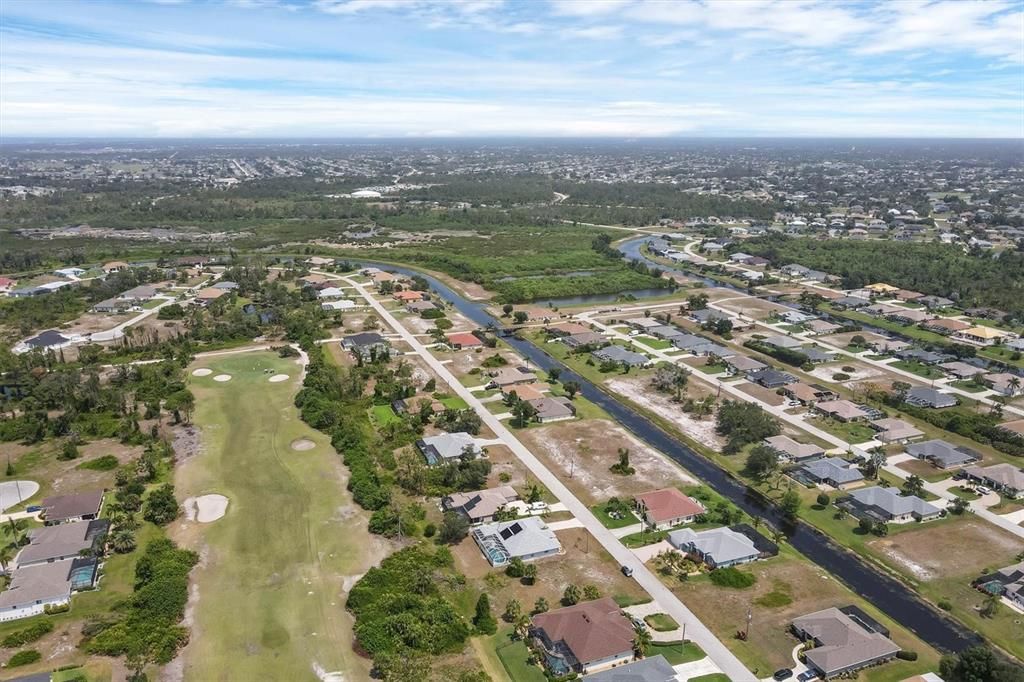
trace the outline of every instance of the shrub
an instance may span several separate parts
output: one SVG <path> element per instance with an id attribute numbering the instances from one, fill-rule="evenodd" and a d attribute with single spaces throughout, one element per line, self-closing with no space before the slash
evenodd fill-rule
<path id="1" fill-rule="evenodd" d="M 831 376 L 834 381 L 846 381 L 850 379 L 850 375 L 845 373 L 839 372 L 841 373 L 836 373 Z"/>
<path id="2" fill-rule="evenodd" d="M 428 523 L 424 528 L 423 533 L 424 537 L 430 538 L 434 536 L 437 531 L 437 526 L 433 523 Z"/>
<path id="3" fill-rule="evenodd" d="M 0 645 L 6 648 L 16 648 L 37 640 L 49 633 L 54 629 L 53 623 L 47 620 L 42 620 L 25 628 L 13 632 L 0 640 Z"/>
<path id="4" fill-rule="evenodd" d="M 116 456 L 108 454 L 78 465 L 77 469 L 101 471 L 110 471 L 119 467 L 119 462 Z"/>
<path id="5" fill-rule="evenodd" d="M 896 658 L 907 661 L 915 661 L 918 659 L 918 655 L 916 651 L 910 650 L 901 650 L 896 654 Z"/>
<path id="6" fill-rule="evenodd" d="M 42 657 L 38 651 L 32 650 L 24 650 L 16 653 L 10 658 L 7 664 L 7 667 L 12 668 L 31 664 L 40 661 Z"/>
<path id="7" fill-rule="evenodd" d="M 936 602 L 939 608 L 945 611 L 952 611 L 953 607 L 952 603 L 947 600 L 943 599 Z"/>
<path id="8" fill-rule="evenodd" d="M 848 373 L 852 373 L 856 371 L 856 367 L 849 365 L 846 365 L 842 366 L 842 371 Z"/>
<path id="9" fill-rule="evenodd" d="M 744 572 L 734 567 L 727 567 L 713 570 L 709 575 L 712 583 L 720 587 L 739 589 L 744 589 L 752 586 L 756 582 L 756 578 L 753 574 Z"/>

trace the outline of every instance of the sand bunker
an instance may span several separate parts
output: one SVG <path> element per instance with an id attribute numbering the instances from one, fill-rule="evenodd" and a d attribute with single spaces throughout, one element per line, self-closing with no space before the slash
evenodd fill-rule
<path id="1" fill-rule="evenodd" d="M 293 440 L 290 446 L 293 450 L 298 451 L 307 451 L 312 449 L 316 447 L 316 445 L 313 441 L 303 438 Z"/>
<path id="2" fill-rule="evenodd" d="M 278 374 L 270 377 L 269 380 L 272 383 L 277 383 L 285 381 L 289 379 L 289 376 L 285 374 Z"/>
<path id="3" fill-rule="evenodd" d="M 227 497 L 217 494 L 209 494 L 194 498 L 187 498 L 183 504 L 185 515 L 188 520 L 203 523 L 208 523 L 222 518 L 226 512 L 229 501 Z"/>
<path id="4" fill-rule="evenodd" d="M 198 377 L 202 377 L 210 375 L 213 371 L 208 368 L 200 368 L 193 370 L 192 375 Z"/>
<path id="5" fill-rule="evenodd" d="M 220 374 L 214 377 L 214 381 L 221 382 L 226 382 L 231 380 L 231 375 L 225 374 Z"/>
<path id="6" fill-rule="evenodd" d="M 38 483 L 31 481 L 20 480 L 22 481 L 8 481 L 0 483 L 0 511 L 4 511 L 30 498 L 37 493 L 40 487 Z"/>

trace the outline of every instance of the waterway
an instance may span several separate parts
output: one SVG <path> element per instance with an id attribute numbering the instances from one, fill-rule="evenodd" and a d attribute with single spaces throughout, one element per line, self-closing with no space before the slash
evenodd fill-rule
<path id="1" fill-rule="evenodd" d="M 537 300 L 530 303 L 530 305 L 541 306 L 559 307 L 600 304 L 666 296 L 672 293 L 673 289 L 663 288 L 647 288 L 615 293 L 583 295 Z"/>
<path id="2" fill-rule="evenodd" d="M 767 502 L 748 487 L 671 435 L 641 413 L 616 399 L 528 341 L 507 337 L 506 341 L 534 365 L 545 370 L 556 368 L 561 370 L 560 381 L 576 381 L 582 395 L 599 406 L 638 437 L 671 458 L 750 515 L 759 517 L 786 532 L 788 541 L 794 548 L 827 572 L 837 577 L 867 601 L 940 651 L 960 651 L 981 641 L 977 634 L 951 619 L 919 598 L 911 588 L 896 578 L 881 572 L 859 556 L 839 545 L 828 536 L 802 521 L 794 523 L 787 520 L 776 506 Z M 423 276 L 439 295 L 448 301 L 461 313 L 481 327 L 492 325 L 501 327 L 502 323 L 488 313 L 482 304 L 467 300 L 436 278 L 408 268 L 390 265 L 367 263 L 405 274 Z"/>

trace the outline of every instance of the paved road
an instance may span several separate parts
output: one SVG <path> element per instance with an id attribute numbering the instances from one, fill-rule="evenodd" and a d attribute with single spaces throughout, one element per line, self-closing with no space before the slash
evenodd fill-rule
<path id="1" fill-rule="evenodd" d="M 488 411 L 476 396 L 460 383 L 450 370 L 429 352 L 389 311 L 367 292 L 365 286 L 349 278 L 343 278 L 322 272 L 326 276 L 341 279 L 353 285 L 375 310 L 454 392 L 478 413 L 482 420 L 529 469 L 538 480 L 562 502 L 617 562 L 632 569 L 634 579 L 660 606 L 680 624 L 686 623 L 688 637 L 702 648 L 716 665 L 735 682 L 746 682 L 757 679 L 742 663 L 644 564 L 641 560 L 622 544 L 558 478 L 524 446 L 504 424 Z"/>
<path id="2" fill-rule="evenodd" d="M 737 387 L 747 382 L 727 382 L 720 380 L 717 376 L 694 372 L 694 377 L 721 389 L 721 391 L 746 402 L 753 402 L 774 416 L 841 449 L 849 451 L 863 458 L 870 457 L 863 447 L 849 443 L 836 436 L 817 427 L 805 420 L 804 415 L 787 414 L 785 405 L 775 406 L 765 403 L 742 391 Z M 616 330 L 584 313 L 576 317 L 599 328 L 607 336 L 631 342 L 641 347 L 656 358 L 677 365 L 680 358 L 690 356 L 668 355 L 665 351 L 647 346 L 641 338 L 631 337 Z M 1019 537 L 1024 539 L 1024 528 L 1009 519 L 987 510 L 979 499 L 971 503 L 970 508 L 979 517 Z M 956 499 L 955 495 L 936 483 L 925 482 L 924 489 L 948 502 Z M 893 464 L 887 464 L 884 469 L 902 479 L 906 478 L 911 474 Z"/>

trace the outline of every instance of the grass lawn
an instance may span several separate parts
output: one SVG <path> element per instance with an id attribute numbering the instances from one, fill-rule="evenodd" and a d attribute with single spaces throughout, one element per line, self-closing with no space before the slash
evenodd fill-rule
<path id="1" fill-rule="evenodd" d="M 613 518 L 606 512 L 604 503 L 590 507 L 590 511 L 599 519 L 606 528 L 613 529 L 625 527 L 638 523 L 639 519 L 635 515 L 631 513 L 626 514 L 624 518 L 619 519 Z"/>
<path id="2" fill-rule="evenodd" d="M 389 405 L 374 405 L 370 410 L 371 417 L 375 424 L 379 426 L 385 426 L 391 423 L 397 423 L 401 422 L 401 418 L 397 415 Z"/>
<path id="3" fill-rule="evenodd" d="M 644 618 L 645 623 L 654 630 L 660 632 L 665 632 L 677 629 L 679 625 L 670 615 L 662 613 L 650 614 Z"/>
<path id="4" fill-rule="evenodd" d="M 934 367 L 915 361 L 900 360 L 889 364 L 889 366 L 901 369 L 927 379 L 936 379 L 945 376 L 943 372 Z"/>
<path id="5" fill-rule="evenodd" d="M 666 530 L 645 530 L 621 538 L 622 543 L 629 548 L 636 548 L 641 547 L 659 542 L 665 539 L 670 531 Z"/>
<path id="6" fill-rule="evenodd" d="M 150 310 L 159 306 L 166 302 L 164 299 L 155 299 L 145 302 L 142 306 L 144 310 Z"/>
<path id="7" fill-rule="evenodd" d="M 985 391 L 988 387 L 977 383 L 972 380 L 962 380 L 960 381 L 951 382 L 950 385 L 972 393 L 979 393 Z"/>
<path id="8" fill-rule="evenodd" d="M 462 410 L 468 408 L 468 404 L 461 397 L 455 396 L 448 396 L 439 398 L 440 402 L 448 409 L 455 410 Z"/>
<path id="9" fill-rule="evenodd" d="M 713 375 L 721 374 L 727 371 L 728 367 L 724 364 L 705 364 L 703 365 L 697 365 L 695 368 L 704 374 Z"/>
<path id="10" fill-rule="evenodd" d="M 967 489 L 962 486 L 953 486 L 947 491 L 967 501 L 971 501 L 979 499 L 981 496 L 972 490 Z"/>
<path id="11" fill-rule="evenodd" d="M 506 629 L 494 636 L 493 641 L 497 655 L 509 677 L 516 682 L 545 682 L 546 677 L 540 667 L 528 664 L 528 660 L 530 653 L 528 648 L 522 640 L 511 639 L 512 629 Z"/>
<path id="12" fill-rule="evenodd" d="M 706 654 L 699 646 L 692 642 L 688 642 L 684 644 L 678 642 L 674 643 L 655 643 L 650 646 L 647 655 L 649 657 L 659 655 L 663 655 L 672 666 L 699 660 L 705 658 Z"/>
<path id="13" fill-rule="evenodd" d="M 669 340 L 645 336 L 639 336 L 632 339 L 639 344 L 644 345 L 651 349 L 658 350 L 663 350 L 674 347 Z"/>
<path id="14" fill-rule="evenodd" d="M 723 673 L 714 673 L 690 678 L 688 682 L 731 682 L 729 677 Z"/>
<path id="15" fill-rule="evenodd" d="M 819 418 L 814 420 L 814 424 L 823 430 L 828 432 L 840 438 L 849 443 L 854 444 L 872 440 L 876 432 L 869 426 L 865 423 L 859 422 L 843 422 L 829 418 Z"/>
<path id="16" fill-rule="evenodd" d="M 202 540 L 210 559 L 192 574 L 199 593 L 190 645 L 185 654 L 185 675 L 192 679 L 219 679 L 227 669 L 238 679 L 288 679 L 305 670 L 312 680 L 314 666 L 352 678 L 366 677 L 369 663 L 351 651 L 352 621 L 344 607 L 343 578 L 361 575 L 387 548 L 369 537 L 361 513 L 345 490 L 347 473 L 326 437 L 301 423 L 292 401 L 299 386 L 297 379 L 271 384 L 265 371 L 299 376 L 294 359 L 282 359 L 272 353 L 251 353 L 204 360 L 204 366 L 233 377 L 228 383 L 214 383 L 210 377 L 189 379 L 197 400 L 194 422 L 202 429 L 205 452 L 188 460 L 178 468 L 177 487 L 179 498 L 217 492 L 231 500 L 226 517 L 202 527 Z M 300 437 L 314 442 L 315 448 L 298 452 L 290 444 Z"/>

